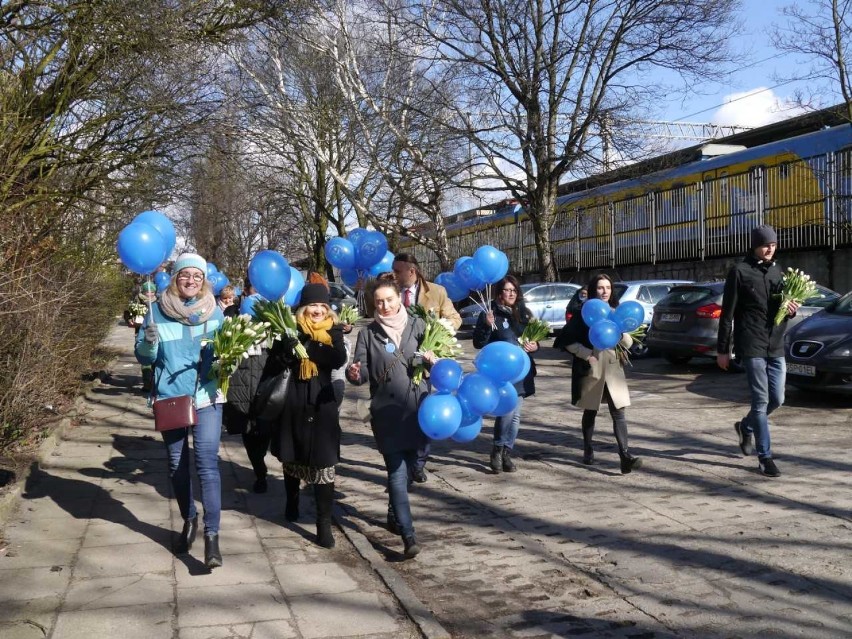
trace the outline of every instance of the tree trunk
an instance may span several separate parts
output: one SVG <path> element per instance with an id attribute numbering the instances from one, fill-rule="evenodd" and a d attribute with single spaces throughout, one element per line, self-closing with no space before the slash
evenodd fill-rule
<path id="1" fill-rule="evenodd" d="M 536 250 L 539 263 L 539 270 L 542 282 L 555 282 L 559 278 L 553 254 L 552 245 L 550 239 L 550 230 L 555 220 L 556 187 L 548 184 L 540 184 L 536 190 L 532 192 L 529 207 L 536 243 Z"/>

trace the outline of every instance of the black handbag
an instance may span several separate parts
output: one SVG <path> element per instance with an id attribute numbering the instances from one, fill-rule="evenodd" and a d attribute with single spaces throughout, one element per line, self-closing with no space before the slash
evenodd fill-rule
<path id="1" fill-rule="evenodd" d="M 254 420 L 269 422 L 276 420 L 283 411 L 288 389 L 291 372 L 290 368 L 286 368 L 279 373 L 261 380 L 252 401 L 251 408 L 251 416 Z"/>

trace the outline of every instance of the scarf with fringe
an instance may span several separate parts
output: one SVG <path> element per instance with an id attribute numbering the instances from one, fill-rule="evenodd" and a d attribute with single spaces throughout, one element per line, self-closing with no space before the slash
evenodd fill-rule
<path id="1" fill-rule="evenodd" d="M 334 321 L 333 317 L 329 315 L 324 319 L 319 322 L 314 322 L 304 315 L 298 320 L 298 324 L 301 330 L 311 339 L 326 345 L 332 345 L 332 340 L 328 330 L 332 328 Z M 318 374 L 318 367 L 311 359 L 302 359 L 300 363 L 299 379 L 304 380 L 310 379 Z"/>
<path id="2" fill-rule="evenodd" d="M 185 301 L 178 295 L 167 289 L 163 292 L 159 301 L 160 308 L 165 315 L 185 325 L 193 326 L 201 324 L 210 319 L 217 305 L 215 298 L 212 293 L 201 294 L 193 299 Z"/>

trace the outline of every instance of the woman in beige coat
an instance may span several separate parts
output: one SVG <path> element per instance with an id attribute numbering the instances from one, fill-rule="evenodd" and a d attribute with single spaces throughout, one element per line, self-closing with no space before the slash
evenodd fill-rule
<path id="1" fill-rule="evenodd" d="M 641 466 L 641 459 L 629 453 L 625 408 L 630 405 L 629 392 L 622 362 L 614 349 L 598 350 L 589 341 L 589 328 L 584 321 L 581 313 L 575 313 L 564 329 L 566 333 L 559 340 L 573 356 L 572 375 L 572 404 L 584 409 L 582 420 L 582 429 L 584 445 L 583 463 L 589 465 L 594 464 L 594 454 L 592 442 L 596 416 L 601 403 L 606 402 L 612 418 L 615 437 L 618 445 L 622 474 L 626 474 Z M 593 276 L 588 286 L 588 299 L 601 299 L 615 309 L 617 304 L 612 295 L 612 281 L 605 273 Z M 620 345 L 629 350 L 633 342 L 631 337 L 626 333 L 621 336 Z"/>

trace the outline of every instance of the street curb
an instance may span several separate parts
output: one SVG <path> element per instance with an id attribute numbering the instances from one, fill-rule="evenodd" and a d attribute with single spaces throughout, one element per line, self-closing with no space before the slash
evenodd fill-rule
<path id="1" fill-rule="evenodd" d="M 351 520 L 341 516 L 341 507 L 336 507 L 335 517 L 339 527 L 358 552 L 371 566 L 391 591 L 406 613 L 418 628 L 425 639 L 451 639 L 451 635 L 439 623 L 430 610 L 416 595 L 401 576 L 381 557 L 367 538 Z"/>

